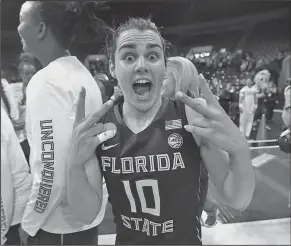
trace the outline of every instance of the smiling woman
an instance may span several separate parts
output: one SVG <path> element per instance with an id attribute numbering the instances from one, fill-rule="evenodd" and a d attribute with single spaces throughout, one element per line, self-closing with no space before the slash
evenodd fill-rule
<path id="1" fill-rule="evenodd" d="M 92 219 L 92 223 L 88 225 L 78 221 L 68 205 L 65 189 L 66 185 L 66 159 L 73 130 L 77 99 L 82 87 L 87 90 L 86 107 L 86 114 L 87 118 L 102 106 L 102 100 L 100 90 L 94 79 L 86 67 L 74 56 L 70 55 L 69 48 L 77 36 L 87 31 L 97 35 L 103 27 L 103 22 L 94 15 L 98 2 L 88 1 L 27 1 L 22 5 L 19 16 L 20 22 L 18 28 L 24 51 L 30 53 L 40 61 L 43 68 L 32 77 L 27 88 L 26 128 L 27 138 L 31 148 L 30 161 L 32 175 L 34 179 L 30 199 L 25 209 L 20 232 L 23 244 L 29 243 L 44 244 L 78 244 L 95 245 L 97 241 L 98 227 L 103 218 L 107 201 L 107 195 L 105 187 L 103 192 L 102 179 L 98 167 L 96 158 L 89 161 L 85 170 L 90 173 L 95 177 L 90 182 L 98 196 L 94 205 L 101 212 Z"/>
<path id="2" fill-rule="evenodd" d="M 88 1 L 84 3 L 76 1 L 27 1 L 21 6 L 21 10 L 19 16 L 19 21 L 18 32 L 20 36 L 24 51 L 29 53 L 41 61 L 42 65 L 45 66 L 45 60 L 39 58 L 47 57 L 47 53 L 52 53 L 57 51 L 49 49 L 55 41 L 57 42 L 62 49 L 68 50 L 78 36 L 82 36 L 88 33 L 93 33 L 96 35 L 105 28 L 103 21 L 96 16 L 94 12 L 99 6 L 98 2 Z M 49 37 L 44 38 L 45 33 L 49 33 Z"/>

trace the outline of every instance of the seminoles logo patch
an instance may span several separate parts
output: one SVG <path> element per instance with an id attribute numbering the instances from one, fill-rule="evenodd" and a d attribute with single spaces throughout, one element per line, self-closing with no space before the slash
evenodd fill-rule
<path id="1" fill-rule="evenodd" d="M 180 134 L 175 133 L 171 134 L 168 138 L 168 143 L 170 146 L 171 147 L 176 149 L 181 147 L 183 143 L 183 139 L 182 136 L 178 135 Z"/>

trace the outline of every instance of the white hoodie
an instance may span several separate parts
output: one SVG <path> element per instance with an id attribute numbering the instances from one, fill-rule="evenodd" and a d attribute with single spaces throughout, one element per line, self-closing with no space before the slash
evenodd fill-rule
<path id="1" fill-rule="evenodd" d="M 4 92 L 8 100 L 8 102 L 10 106 L 10 116 L 12 120 L 17 120 L 19 117 L 19 112 L 18 108 L 17 103 L 14 96 L 13 91 L 9 85 L 8 81 L 6 79 L 2 78 L 1 81 Z M 7 113 L 7 109 L 4 103 L 2 97 L 1 99 L 1 108 L 4 108 Z"/>
<path id="2" fill-rule="evenodd" d="M 32 180 L 29 172 L 29 168 L 23 152 L 16 135 L 14 131 L 13 125 L 4 109 L 1 108 L 1 245 L 5 243 L 6 239 L 5 236 L 8 231 L 10 226 L 15 225 L 20 223 L 31 189 Z"/>
<path id="3" fill-rule="evenodd" d="M 72 134 L 77 101 L 82 85 L 86 90 L 86 116 L 93 114 L 102 106 L 102 99 L 100 89 L 92 76 L 85 66 L 75 57 L 71 56 L 67 56 L 54 60 L 44 68 L 36 73 L 30 81 L 27 90 L 26 132 L 28 141 L 31 148 L 30 159 L 31 171 L 34 179 L 33 182 L 32 193 L 23 216 L 22 227 L 29 235 L 34 236 L 40 228 L 50 233 L 63 234 L 72 233 L 89 229 L 94 227 L 101 223 L 103 219 L 108 195 L 104 185 L 103 200 L 101 211 L 95 220 L 91 225 L 85 225 L 77 220 L 71 210 L 66 199 L 66 164 L 68 149 Z M 89 164 L 93 165 L 97 165 L 97 158 L 96 160 Z"/>

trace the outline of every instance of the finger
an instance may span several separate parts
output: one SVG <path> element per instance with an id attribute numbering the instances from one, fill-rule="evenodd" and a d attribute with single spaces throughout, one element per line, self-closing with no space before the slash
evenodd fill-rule
<path id="1" fill-rule="evenodd" d="M 114 104 L 115 103 L 111 100 L 108 100 L 107 102 L 103 104 L 101 108 L 97 112 L 90 116 L 86 122 L 85 122 L 84 126 L 84 130 L 91 128 L 94 124 L 98 122 L 109 110 Z"/>
<path id="2" fill-rule="evenodd" d="M 93 126 L 90 130 L 89 128 L 88 134 L 90 137 L 94 137 L 103 132 L 110 130 L 117 130 L 117 128 L 115 124 L 110 122 L 109 123 L 105 123 L 105 124 L 100 123 L 93 125 Z"/>
<path id="3" fill-rule="evenodd" d="M 200 74 L 199 77 L 199 85 L 200 83 L 201 92 L 204 96 L 206 100 L 207 103 L 210 104 L 217 104 L 218 102 L 214 95 L 210 89 L 206 81 L 206 80 L 202 74 Z"/>
<path id="4" fill-rule="evenodd" d="M 213 117 L 213 115 L 207 106 L 205 100 L 204 100 L 200 98 L 194 98 L 196 99 L 191 98 L 185 94 L 179 91 L 176 95 L 176 99 L 182 101 L 183 103 L 191 108 L 202 115 L 203 116 L 207 118 L 209 118 Z"/>
<path id="5" fill-rule="evenodd" d="M 87 131 L 88 136 L 93 137 L 94 137 L 101 133 L 105 131 L 104 125 L 102 123 L 98 123 L 98 124 L 92 126 L 94 127 L 90 128 L 88 132 Z"/>
<path id="6" fill-rule="evenodd" d="M 210 128 L 211 126 L 211 125 L 208 120 L 207 120 L 204 118 L 194 118 L 196 119 L 192 119 L 189 123 L 191 123 L 188 125 L 192 125 L 196 127 L 205 128 Z"/>
<path id="7" fill-rule="evenodd" d="M 117 128 L 115 124 L 110 122 L 106 123 L 104 125 L 105 132 L 107 130 L 117 130 Z"/>
<path id="8" fill-rule="evenodd" d="M 184 127 L 187 132 L 188 130 L 188 132 L 196 134 L 205 138 L 211 138 L 213 135 L 213 131 L 214 133 L 213 129 L 209 128 L 204 128 L 196 126 L 190 125 L 185 125 Z"/>
<path id="9" fill-rule="evenodd" d="M 188 91 L 187 89 L 187 94 L 186 95 L 192 98 L 197 98 L 197 96 L 195 92 L 189 89 Z"/>
<path id="10" fill-rule="evenodd" d="M 116 133 L 116 130 L 110 130 L 103 132 L 99 134 L 95 137 L 96 145 L 97 146 L 106 141 L 114 137 Z"/>
<path id="11" fill-rule="evenodd" d="M 83 86 L 79 94 L 79 96 L 77 101 L 76 110 L 75 121 L 75 125 L 76 125 L 82 122 L 85 118 L 85 105 L 86 91 L 84 87 Z"/>
<path id="12" fill-rule="evenodd" d="M 115 95 L 114 94 L 110 97 L 110 101 L 111 100 L 115 102 L 117 99 Z"/>

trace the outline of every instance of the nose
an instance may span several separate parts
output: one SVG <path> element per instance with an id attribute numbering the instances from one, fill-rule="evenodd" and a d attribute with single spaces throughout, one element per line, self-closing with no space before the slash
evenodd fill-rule
<path id="1" fill-rule="evenodd" d="M 148 69 L 146 65 L 144 57 L 140 57 L 138 60 L 138 62 L 136 66 L 135 71 L 138 73 L 147 73 L 148 71 Z"/>

